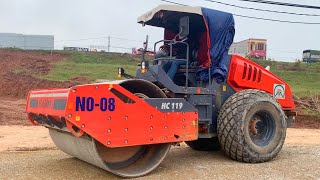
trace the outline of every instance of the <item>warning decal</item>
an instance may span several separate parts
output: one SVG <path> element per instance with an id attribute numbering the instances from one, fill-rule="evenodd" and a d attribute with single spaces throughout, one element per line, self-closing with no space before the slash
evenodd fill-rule
<path id="1" fill-rule="evenodd" d="M 274 93 L 273 93 L 275 98 L 278 99 L 285 99 L 285 85 L 283 84 L 274 84 Z"/>

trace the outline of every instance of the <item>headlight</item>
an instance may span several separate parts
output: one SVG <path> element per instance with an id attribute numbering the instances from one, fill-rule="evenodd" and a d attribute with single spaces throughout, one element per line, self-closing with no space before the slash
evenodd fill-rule
<path id="1" fill-rule="evenodd" d="M 146 69 L 146 63 L 144 62 L 141 63 L 141 68 L 144 69 Z"/>
<path id="2" fill-rule="evenodd" d="M 122 68 L 118 68 L 118 78 L 122 78 L 122 77 L 124 73 L 124 69 Z"/>
<path id="3" fill-rule="evenodd" d="M 149 63 L 146 61 L 142 61 L 141 64 L 141 69 L 147 69 L 149 67 Z"/>

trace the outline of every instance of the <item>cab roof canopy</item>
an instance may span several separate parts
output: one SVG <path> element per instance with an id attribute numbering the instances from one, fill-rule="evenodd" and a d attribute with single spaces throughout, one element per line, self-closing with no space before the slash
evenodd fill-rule
<path id="1" fill-rule="evenodd" d="M 227 78 L 228 51 L 233 41 L 235 33 L 235 26 L 233 15 L 230 13 L 202 7 L 181 6 L 175 5 L 161 5 L 138 18 L 138 23 L 165 28 L 169 32 L 178 33 L 180 28 L 179 27 L 181 17 L 188 16 L 189 18 L 189 39 L 197 39 L 199 47 L 198 52 L 198 59 L 200 67 L 204 67 L 196 73 L 200 80 L 207 82 L 210 80 L 209 75 L 213 76 L 218 82 L 222 82 Z M 211 68 L 210 73 L 207 68 Z M 166 38 L 166 30 L 165 32 L 165 40 Z"/>
<path id="2" fill-rule="evenodd" d="M 176 5 L 161 5 L 139 17 L 137 21 L 142 24 L 147 25 L 159 27 L 164 27 L 162 28 L 168 29 L 177 30 L 180 18 L 184 16 L 189 16 L 190 20 L 190 28 L 191 30 L 195 28 L 199 31 L 206 31 L 205 23 L 204 21 L 201 7 L 184 6 Z"/>

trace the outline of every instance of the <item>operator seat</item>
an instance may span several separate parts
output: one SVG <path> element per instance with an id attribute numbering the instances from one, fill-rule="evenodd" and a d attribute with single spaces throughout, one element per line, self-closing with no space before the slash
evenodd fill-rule
<path id="1" fill-rule="evenodd" d="M 189 61 L 191 61 L 191 62 L 188 66 L 188 72 L 191 73 L 195 73 L 198 69 L 199 64 L 197 56 L 198 56 L 198 51 L 195 47 L 192 51 L 191 58 L 190 56 Z M 185 65 L 180 65 L 178 69 L 177 73 L 185 73 L 186 71 L 187 66 Z"/>

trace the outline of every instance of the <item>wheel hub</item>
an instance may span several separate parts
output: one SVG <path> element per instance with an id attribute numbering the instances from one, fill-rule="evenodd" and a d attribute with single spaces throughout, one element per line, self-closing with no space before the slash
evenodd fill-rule
<path id="1" fill-rule="evenodd" d="M 248 127 L 248 131 L 252 142 L 259 146 L 264 146 L 268 144 L 270 142 L 274 135 L 275 131 L 275 124 L 274 120 L 270 114 L 264 111 L 260 111 L 256 113 L 255 113 L 249 122 Z"/>
<path id="2" fill-rule="evenodd" d="M 249 126 L 249 130 L 250 134 L 254 135 L 258 135 L 259 134 L 258 130 L 257 125 L 261 120 L 257 118 L 253 118 L 255 119 L 250 120 Z"/>

